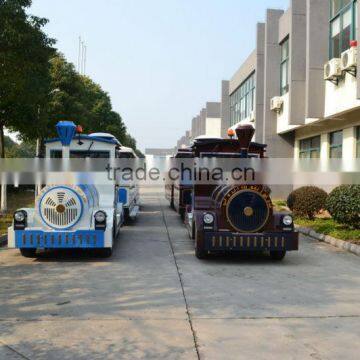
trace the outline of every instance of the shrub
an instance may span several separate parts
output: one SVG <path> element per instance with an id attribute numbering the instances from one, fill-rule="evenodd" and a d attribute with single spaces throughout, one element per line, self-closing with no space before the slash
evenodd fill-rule
<path id="1" fill-rule="evenodd" d="M 338 222 L 349 226 L 353 228 L 360 228 L 360 185 L 341 185 L 333 190 L 330 194 L 326 202 L 326 208 L 334 219 Z"/>
<path id="2" fill-rule="evenodd" d="M 313 220 L 315 216 L 320 210 L 325 209 L 326 200 L 328 195 L 325 191 L 317 187 L 313 186 L 305 186 L 295 190 L 288 195 L 287 201 L 288 207 L 293 211 L 295 215 L 308 218 L 311 220 Z"/>

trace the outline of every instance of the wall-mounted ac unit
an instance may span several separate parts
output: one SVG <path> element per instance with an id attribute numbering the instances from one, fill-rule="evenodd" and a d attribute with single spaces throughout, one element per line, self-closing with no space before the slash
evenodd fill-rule
<path id="1" fill-rule="evenodd" d="M 280 112 L 282 108 L 283 104 L 283 99 L 280 97 L 273 97 L 270 101 L 270 110 L 278 112 Z"/>
<path id="2" fill-rule="evenodd" d="M 332 59 L 324 65 L 324 80 L 327 80 L 335 83 L 338 84 L 338 80 L 342 75 L 341 63 L 341 59 L 339 58 L 336 58 Z"/>
<path id="3" fill-rule="evenodd" d="M 342 71 L 344 71 L 349 72 L 353 74 L 356 70 L 357 64 L 357 48 L 355 47 L 351 47 L 351 48 L 341 54 L 341 67 Z"/>
<path id="4" fill-rule="evenodd" d="M 251 122 L 255 122 L 255 112 L 253 109 L 250 113 L 249 117 L 249 121 Z"/>

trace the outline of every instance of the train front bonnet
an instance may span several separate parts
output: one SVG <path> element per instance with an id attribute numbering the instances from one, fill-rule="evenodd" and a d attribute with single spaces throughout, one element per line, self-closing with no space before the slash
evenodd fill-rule
<path id="1" fill-rule="evenodd" d="M 94 185 L 63 185 L 58 185 L 56 186 L 46 186 L 40 193 L 36 200 L 36 212 L 42 222 L 50 228 L 58 230 L 64 230 L 72 228 L 80 221 L 84 214 L 89 212 L 93 208 L 99 206 L 99 197 L 98 192 Z"/>

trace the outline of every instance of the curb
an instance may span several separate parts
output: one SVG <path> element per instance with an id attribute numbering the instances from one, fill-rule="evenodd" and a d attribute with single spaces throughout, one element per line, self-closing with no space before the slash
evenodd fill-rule
<path id="1" fill-rule="evenodd" d="M 344 250 L 354 254 L 358 256 L 360 256 L 360 245 L 353 244 L 349 242 L 338 239 L 335 238 L 328 235 L 320 234 L 314 231 L 313 229 L 299 226 L 296 225 L 295 227 L 298 231 L 300 233 L 308 236 L 319 241 L 327 243 L 336 247 Z"/>
<path id="2" fill-rule="evenodd" d="M 2 235 L 4 236 L 0 236 L 0 247 L 4 247 L 7 246 L 7 235 Z"/>

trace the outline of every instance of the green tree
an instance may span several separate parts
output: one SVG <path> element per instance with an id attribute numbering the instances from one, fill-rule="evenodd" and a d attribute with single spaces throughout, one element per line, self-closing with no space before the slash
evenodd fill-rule
<path id="1" fill-rule="evenodd" d="M 88 77 L 78 74 L 72 64 L 68 63 L 61 54 L 57 54 L 51 61 L 51 77 L 52 81 L 51 88 L 60 90 L 52 94 L 49 104 L 49 123 L 47 136 L 54 136 L 56 122 L 63 120 L 69 120 L 82 125 L 85 132 L 89 133 L 94 132 L 107 132 L 113 134 L 124 145 L 132 148 L 136 150 L 136 141 L 128 134 L 127 129 L 120 115 L 112 109 L 110 96 L 97 84 Z"/>
<path id="2" fill-rule="evenodd" d="M 31 0 L 0 0 L 0 157 L 5 157 L 4 127 L 14 131 L 19 131 L 24 139 L 34 139 L 42 132 L 46 125 L 46 116 L 41 114 L 40 108 L 46 107 L 51 84 L 50 79 L 50 67 L 49 60 L 54 54 L 53 44 L 54 40 L 49 38 L 42 30 L 43 26 L 47 23 L 46 19 L 30 15 L 25 12 L 31 5 Z"/>
<path id="3" fill-rule="evenodd" d="M 5 135 L 4 141 L 5 139 L 5 154 L 7 158 L 33 158 L 35 155 L 35 147 L 36 147 L 34 142 L 28 142 L 24 141 L 20 144 L 17 143 L 13 141 L 10 137 L 6 136 Z"/>

